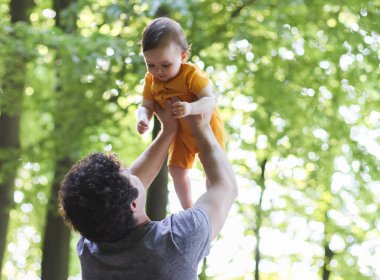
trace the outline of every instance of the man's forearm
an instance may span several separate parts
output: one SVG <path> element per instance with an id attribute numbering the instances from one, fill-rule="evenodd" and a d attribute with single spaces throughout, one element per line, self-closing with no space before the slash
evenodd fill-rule
<path id="1" fill-rule="evenodd" d="M 206 124 L 201 128 L 203 131 L 198 130 L 194 130 L 194 135 L 197 140 L 198 147 L 202 156 L 202 162 L 204 170 L 211 185 L 218 185 L 219 182 L 223 183 L 229 186 L 235 184 L 235 176 L 233 172 L 230 164 L 224 152 L 221 148 L 215 137 L 212 132 L 210 125 Z M 228 184 L 229 181 L 232 184 Z"/>
<path id="2" fill-rule="evenodd" d="M 165 160 L 170 145 L 174 138 L 175 133 L 171 132 L 167 132 L 163 130 L 150 145 L 135 161 L 130 168 L 132 174 L 138 177 L 141 181 L 144 187 L 148 188 L 157 175 L 162 166 L 162 165 Z"/>
<path id="3" fill-rule="evenodd" d="M 213 240 L 218 235 L 224 224 L 233 203 L 238 193 L 236 181 L 232 168 L 225 154 L 216 140 L 213 134 L 209 122 L 206 125 L 196 126 L 193 132 L 200 150 L 203 167 L 209 182 L 207 190 L 196 202 L 193 206 L 197 207 L 201 207 L 207 211 L 211 221 L 211 239 Z"/>

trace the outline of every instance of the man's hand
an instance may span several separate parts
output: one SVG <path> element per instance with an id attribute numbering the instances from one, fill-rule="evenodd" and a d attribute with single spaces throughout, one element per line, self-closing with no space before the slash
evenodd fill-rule
<path id="1" fill-rule="evenodd" d="M 194 132 L 204 129 L 204 127 L 209 126 L 212 114 L 212 112 L 209 112 L 205 113 L 193 115 L 190 115 L 185 118 L 185 120 L 186 120 L 193 131 Z"/>
<path id="2" fill-rule="evenodd" d="M 171 105 L 170 100 L 165 107 L 167 109 L 162 109 L 155 101 L 152 105 L 154 113 L 156 114 L 162 125 L 162 130 L 145 151 L 135 160 L 130 169 L 132 174 L 140 178 L 143 185 L 146 189 L 150 186 L 152 182 L 156 177 L 161 168 L 164 161 L 168 153 L 169 148 L 177 132 L 178 128 L 178 121 L 173 118 L 171 110 Z"/>
<path id="3" fill-rule="evenodd" d="M 149 128 L 149 121 L 147 119 L 143 119 L 139 121 L 137 125 L 137 129 L 139 133 L 140 134 L 144 134 Z"/>
<path id="4" fill-rule="evenodd" d="M 175 119 L 182 118 L 188 116 L 192 114 L 192 104 L 187 102 L 176 101 L 176 102 L 172 104 L 172 113 Z"/>
<path id="5" fill-rule="evenodd" d="M 165 105 L 165 109 L 162 109 L 158 103 L 156 101 L 154 104 L 154 112 L 157 116 L 161 123 L 163 128 L 163 132 L 174 133 L 176 133 L 178 129 L 178 121 L 174 119 L 171 108 L 172 106 L 172 101 L 168 100 Z"/>

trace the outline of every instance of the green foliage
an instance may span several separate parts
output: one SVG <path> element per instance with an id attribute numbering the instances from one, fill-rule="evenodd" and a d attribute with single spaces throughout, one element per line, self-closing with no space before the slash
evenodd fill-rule
<path id="1" fill-rule="evenodd" d="M 0 114 L 11 109 L 17 95 L 3 94 L 5 69 L 19 60 L 27 62 L 26 69 L 13 78 L 27 80 L 23 95 L 21 130 L 21 164 L 16 182 L 15 203 L 8 238 L 10 246 L 7 252 L 8 268 L 17 266 L 18 262 L 12 254 L 21 246 L 15 235 L 30 233 L 28 245 L 31 249 L 25 260 L 26 264 L 16 276 L 23 278 L 28 270 L 38 275 L 41 256 L 41 236 L 48 197 L 56 159 L 67 155 L 74 161 L 88 153 L 101 150 L 116 152 L 127 165 L 146 147 L 149 139 L 138 136 L 135 130 L 135 111 L 141 99 L 141 81 L 146 70 L 141 57 L 139 42 L 142 30 L 153 15 L 163 9 L 182 24 L 192 46 L 192 61 L 204 67 L 212 79 L 229 136 L 228 150 L 235 169 L 244 182 L 240 188 L 252 195 L 250 200 L 239 198 L 238 211 L 243 218 L 246 236 L 254 236 L 258 212 L 262 213 L 262 230 L 278 231 L 295 239 L 298 235 L 294 220 L 306 225 L 300 229 L 310 234 L 302 241 L 314 251 L 309 264 L 312 271 L 320 269 L 324 244 L 329 244 L 334 253 L 332 261 L 328 266 L 332 273 L 330 279 L 368 279 L 375 277 L 375 267 L 365 264 L 355 252 L 359 248 L 375 248 L 371 240 L 379 240 L 377 215 L 379 195 L 373 188 L 378 187 L 379 155 L 373 148 L 378 146 L 380 96 L 378 88 L 379 72 L 379 36 L 376 25 L 380 7 L 377 1 L 259 1 L 122 1 L 82 1 L 71 6 L 63 15 L 63 20 L 76 23 L 69 35 L 54 27 L 54 17 L 48 17 L 49 1 L 37 1 L 31 17 L 31 25 L 9 23 L 7 4 L 0 0 Z M 287 260 L 295 266 L 288 269 L 295 271 L 297 263 L 306 258 L 301 251 L 292 251 L 278 255 L 262 254 L 262 259 L 272 264 Z M 262 279 L 280 279 L 279 271 L 262 271 Z M 260 164 L 268 160 L 265 181 L 261 181 Z M 79 271 L 77 259 L 73 259 L 72 274 Z M 261 191 L 263 195 L 263 205 L 258 205 Z M 343 248 L 336 245 L 337 240 L 343 240 Z"/>

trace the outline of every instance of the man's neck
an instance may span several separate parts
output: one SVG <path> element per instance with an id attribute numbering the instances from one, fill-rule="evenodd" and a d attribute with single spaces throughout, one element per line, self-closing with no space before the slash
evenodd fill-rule
<path id="1" fill-rule="evenodd" d="M 151 222 L 151 221 L 148 216 L 144 213 L 139 214 L 135 213 L 135 218 L 134 216 L 135 222 L 136 227 L 141 227 Z"/>

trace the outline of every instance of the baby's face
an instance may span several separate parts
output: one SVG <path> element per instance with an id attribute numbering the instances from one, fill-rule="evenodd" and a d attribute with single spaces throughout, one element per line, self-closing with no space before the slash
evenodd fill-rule
<path id="1" fill-rule="evenodd" d="M 153 49 L 143 52 L 148 71 L 157 79 L 164 82 L 169 80 L 175 77 L 179 73 L 182 62 L 185 60 L 186 56 L 185 52 L 182 51 L 178 45 L 173 42 L 172 43 Z"/>

